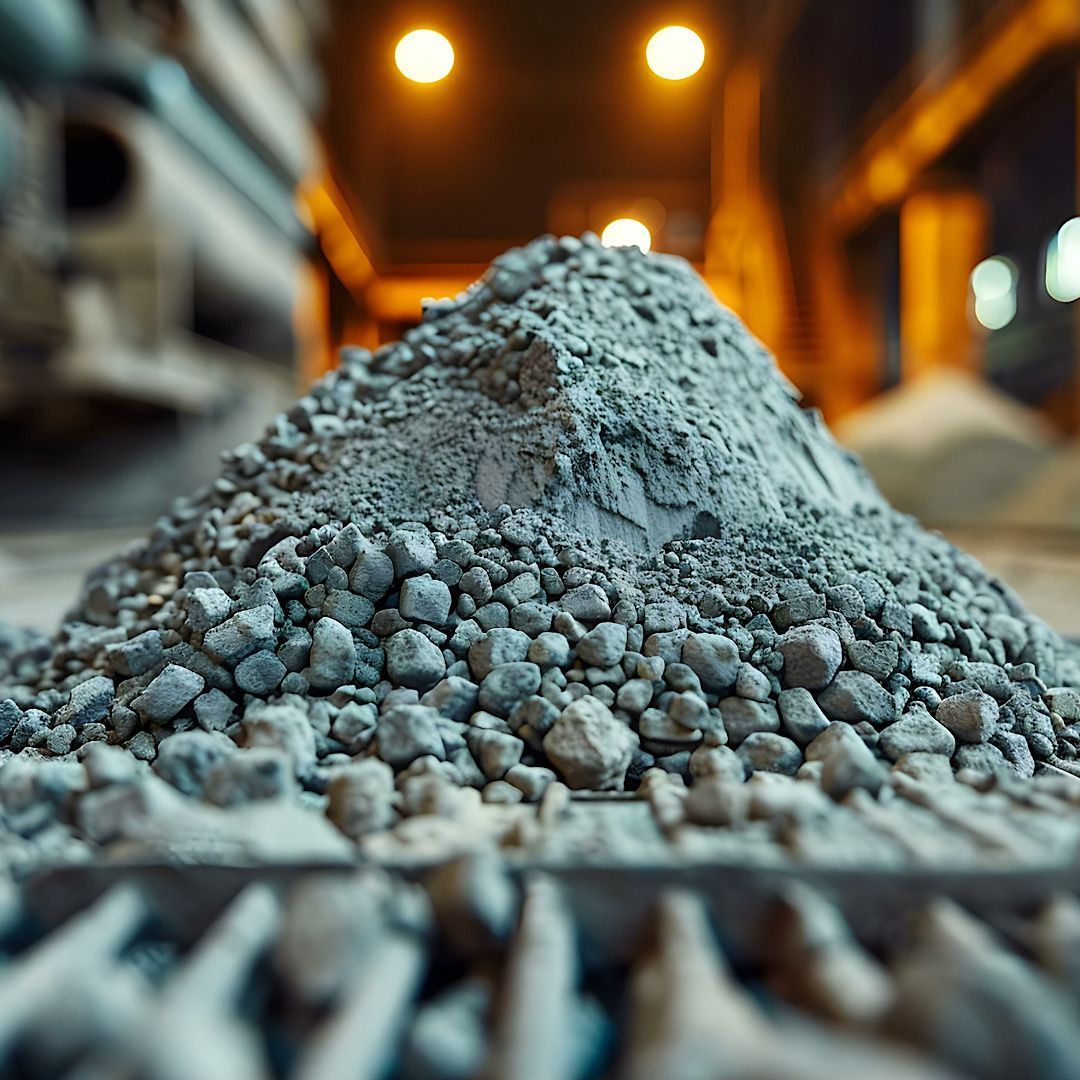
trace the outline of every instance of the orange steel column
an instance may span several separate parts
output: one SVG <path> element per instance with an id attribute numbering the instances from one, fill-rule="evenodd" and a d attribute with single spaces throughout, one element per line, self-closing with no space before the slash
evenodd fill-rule
<path id="1" fill-rule="evenodd" d="M 906 198 L 900 211 L 901 345 L 901 374 L 905 381 L 943 367 L 957 367 L 973 371 L 982 370 L 981 340 L 969 318 L 969 277 L 972 269 L 984 257 L 989 213 L 985 198 L 969 190 L 942 189 L 921 191 Z"/>

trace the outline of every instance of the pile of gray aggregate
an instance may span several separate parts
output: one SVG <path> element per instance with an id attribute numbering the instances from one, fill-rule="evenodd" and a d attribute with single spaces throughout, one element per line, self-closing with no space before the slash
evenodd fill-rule
<path id="1" fill-rule="evenodd" d="M 31 805 L 35 782 L 59 804 L 65 791 L 151 771 L 189 797 L 228 807 L 283 796 L 319 801 L 347 834 L 386 825 L 398 808 L 438 785 L 479 789 L 485 802 L 537 801 L 553 780 L 583 791 L 633 791 L 653 769 L 701 786 L 764 772 L 806 778 L 838 796 L 855 787 L 877 791 L 893 769 L 927 781 L 955 774 L 1030 777 L 1041 771 L 1080 773 L 1080 657 L 970 557 L 891 508 L 777 370 L 771 358 L 681 259 L 605 248 L 589 237 L 540 240 L 504 255 L 462 297 L 429 305 L 420 326 L 374 353 L 345 349 L 340 366 L 270 425 L 263 439 L 226 453 L 221 477 L 156 523 L 151 535 L 90 575 L 77 607 L 52 641 L 6 631 L 0 642 L 0 805 Z M 35 781 L 28 762 L 63 762 Z"/>

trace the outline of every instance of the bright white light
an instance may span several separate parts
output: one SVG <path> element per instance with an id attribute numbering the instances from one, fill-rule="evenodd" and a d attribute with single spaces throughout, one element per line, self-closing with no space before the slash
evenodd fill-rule
<path id="1" fill-rule="evenodd" d="M 641 222 L 632 218 L 619 218 L 610 222 L 603 230 L 601 236 L 601 241 L 604 246 L 611 247 L 636 247 L 646 254 L 651 248 L 652 238 L 649 229 Z"/>
<path id="2" fill-rule="evenodd" d="M 1010 264 L 1001 257 L 993 257 L 980 262 L 971 273 L 971 284 L 972 290 L 977 299 L 989 300 L 1003 296 L 1014 288 L 1014 273 Z"/>
<path id="3" fill-rule="evenodd" d="M 1063 224 L 1047 247 L 1045 271 L 1045 285 L 1048 293 L 1052 298 L 1061 302 L 1069 302 L 1080 298 L 1080 218 L 1073 218 Z"/>
<path id="4" fill-rule="evenodd" d="M 1011 261 L 999 256 L 994 256 L 979 263 L 971 272 L 970 284 L 974 299 L 974 316 L 980 324 L 990 330 L 998 330 L 1007 325 L 1015 316 L 1017 308 L 1016 299 L 1016 271 Z"/>
<path id="5" fill-rule="evenodd" d="M 401 73 L 410 80 L 421 83 L 434 83 L 446 77 L 453 68 L 455 59 L 452 45 L 445 36 L 431 29 L 418 29 L 410 32 L 400 39 L 395 50 L 395 63 Z"/>
<path id="6" fill-rule="evenodd" d="M 976 298 L 974 308 L 976 318 L 981 325 L 991 330 L 1001 329 L 1010 323 L 1016 314 L 1016 301 L 1015 292 L 1010 291 L 1004 295 L 985 299 Z"/>
<path id="7" fill-rule="evenodd" d="M 659 77 L 674 81 L 683 80 L 692 76 L 702 67 L 705 57 L 705 47 L 701 38 L 695 31 L 683 26 L 667 26 L 653 34 L 646 47 L 646 58 L 649 68 Z"/>

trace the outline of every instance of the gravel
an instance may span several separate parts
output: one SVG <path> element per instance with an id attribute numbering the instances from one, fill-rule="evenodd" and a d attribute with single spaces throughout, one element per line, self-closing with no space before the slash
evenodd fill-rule
<path id="1" fill-rule="evenodd" d="M 482 281 L 456 299 L 430 304 L 421 325 L 376 353 L 347 348 L 339 365 L 253 442 L 225 454 L 222 475 L 205 491 L 180 499 L 149 536 L 91 574 L 73 613 L 50 642 L 6 631 L 0 642 L 0 760 L 89 759 L 101 747 L 153 766 L 188 794 L 226 805 L 277 797 L 329 799 L 331 820 L 352 837 L 396 820 L 398 796 L 473 786 L 489 801 L 538 800 L 555 779 L 577 790 L 634 789 L 654 767 L 669 781 L 734 784 L 757 772 L 797 773 L 839 798 L 857 786 L 878 792 L 894 767 L 912 777 L 952 770 L 1025 778 L 1050 770 L 1080 773 L 1080 664 L 1077 653 L 968 556 L 891 509 L 777 371 L 771 359 L 680 259 L 605 248 L 589 238 L 542 239 L 502 256 Z M 195 778 L 174 740 L 194 735 L 236 749 Z M 722 818 L 744 803 L 713 792 L 699 814 Z"/>

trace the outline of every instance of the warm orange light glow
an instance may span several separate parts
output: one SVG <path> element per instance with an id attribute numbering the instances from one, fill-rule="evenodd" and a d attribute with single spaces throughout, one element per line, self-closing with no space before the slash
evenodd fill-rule
<path id="1" fill-rule="evenodd" d="M 445 36 L 431 29 L 415 29 L 401 38 L 395 49 L 395 63 L 399 70 L 406 78 L 419 83 L 432 83 L 440 81 L 448 75 L 454 66 L 455 59 L 453 47 Z"/>
<path id="2" fill-rule="evenodd" d="M 652 237 L 649 229 L 641 222 L 633 218 L 626 217 L 613 220 L 602 230 L 601 241 L 605 247 L 637 247 L 645 254 L 651 249 Z"/>
<path id="3" fill-rule="evenodd" d="M 702 39 L 695 31 L 683 26 L 667 26 L 653 34 L 646 47 L 646 58 L 649 68 L 659 77 L 673 81 L 684 80 L 696 74 L 705 62 L 705 48 Z"/>

